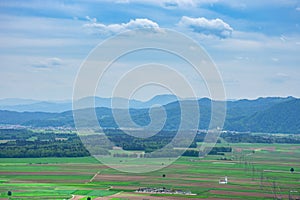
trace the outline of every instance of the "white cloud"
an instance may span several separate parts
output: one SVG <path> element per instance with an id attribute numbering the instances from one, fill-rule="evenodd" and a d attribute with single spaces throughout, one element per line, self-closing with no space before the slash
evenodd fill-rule
<path id="1" fill-rule="evenodd" d="M 188 8 L 196 7 L 203 4 L 207 4 L 214 3 L 218 2 L 218 0 L 118 0 L 117 3 L 138 3 L 149 4 L 163 7 L 168 9 L 177 8 L 190 9 Z"/>
<path id="2" fill-rule="evenodd" d="M 218 18 L 210 20 L 203 17 L 199 18 L 193 18 L 185 16 L 183 16 L 179 22 L 178 24 L 180 27 L 184 27 L 188 28 L 194 32 L 206 35 L 211 35 L 216 36 L 220 38 L 226 38 L 231 36 L 233 29 L 230 25 L 226 23 L 222 20 Z"/>
<path id="3" fill-rule="evenodd" d="M 225 5 L 230 7 L 234 9 L 242 10 L 247 9 L 252 9 L 263 8 L 267 6 L 270 6 L 270 1 L 272 5 L 272 6 L 276 6 L 280 7 L 287 6 L 293 6 L 293 8 L 297 1 L 298 0 L 284 0 L 286 1 L 278 0 L 267 1 L 255 0 L 250 1 L 248 0 L 194 0 L 118 0 L 113 2 L 117 3 L 130 4 L 130 3 L 134 4 L 134 3 L 151 5 L 158 6 L 168 9 L 176 8 L 183 9 L 188 9 L 200 7 L 203 5 L 216 4 Z M 297 6 L 296 10 L 300 10 L 299 6 L 298 8 Z M 104 1 L 111 2 L 110 0 L 106 0 Z"/>
<path id="4" fill-rule="evenodd" d="M 56 57 L 51 57 L 53 58 L 48 58 L 37 63 L 32 65 L 35 68 L 47 69 L 50 68 L 57 67 L 62 65 L 62 61 L 61 59 Z"/>
<path id="5" fill-rule="evenodd" d="M 92 18 L 88 17 L 89 21 L 94 21 L 93 23 L 89 23 L 84 25 L 85 28 L 87 28 L 91 29 L 93 33 L 97 33 L 103 35 L 112 35 L 129 30 L 140 29 L 148 29 L 155 32 L 159 30 L 159 26 L 157 23 L 145 18 L 141 19 L 131 19 L 128 23 L 112 24 L 107 25 L 100 23 L 96 23 L 96 19 L 95 18 L 91 19 Z"/>
<path id="6" fill-rule="evenodd" d="M 89 21 L 93 23 L 96 23 L 97 21 L 97 19 L 96 18 L 92 18 L 88 16 L 84 17 Z"/>
<path id="7" fill-rule="evenodd" d="M 164 0 L 162 1 L 157 1 L 162 7 L 169 8 L 184 8 L 195 7 L 197 5 L 197 1 L 193 0 Z"/>

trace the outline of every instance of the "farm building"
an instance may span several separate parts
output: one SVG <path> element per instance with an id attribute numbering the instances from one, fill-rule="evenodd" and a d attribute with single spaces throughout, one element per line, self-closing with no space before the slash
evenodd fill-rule
<path id="1" fill-rule="evenodd" d="M 220 179 L 219 182 L 219 184 L 227 184 L 228 182 L 227 176 L 226 175 L 224 179 Z"/>

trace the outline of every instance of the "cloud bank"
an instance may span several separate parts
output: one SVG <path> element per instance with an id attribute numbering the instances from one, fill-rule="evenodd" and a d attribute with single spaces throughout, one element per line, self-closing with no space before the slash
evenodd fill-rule
<path id="1" fill-rule="evenodd" d="M 219 18 L 210 20 L 203 17 L 199 18 L 193 18 L 185 16 L 183 16 L 179 22 L 178 25 L 182 27 L 186 27 L 194 32 L 206 35 L 212 35 L 221 38 L 227 38 L 231 36 L 233 29 L 231 26 L 220 19 Z"/>
<path id="2" fill-rule="evenodd" d="M 129 30 L 140 29 L 145 29 L 145 28 L 155 32 L 159 30 L 160 29 L 158 24 L 157 23 L 145 18 L 132 19 L 128 22 L 127 23 L 113 24 L 106 25 L 101 23 L 97 23 L 95 18 L 90 18 L 89 16 L 85 17 L 92 23 L 85 24 L 84 27 L 89 29 L 93 31 L 93 33 L 104 35 L 112 35 Z"/>
<path id="3" fill-rule="evenodd" d="M 35 68 L 44 68 L 42 69 L 57 67 L 62 65 L 62 60 L 60 58 L 54 57 L 52 58 L 48 58 L 44 60 L 43 60 L 38 63 L 31 65 Z"/>

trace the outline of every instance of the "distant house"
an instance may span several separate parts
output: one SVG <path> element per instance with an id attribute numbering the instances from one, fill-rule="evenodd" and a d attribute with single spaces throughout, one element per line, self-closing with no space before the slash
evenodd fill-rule
<path id="1" fill-rule="evenodd" d="M 122 147 L 114 146 L 113 145 L 113 150 L 123 150 Z"/>
<path id="2" fill-rule="evenodd" d="M 227 176 L 226 175 L 224 179 L 220 179 L 219 182 L 219 184 L 227 184 L 228 182 Z"/>

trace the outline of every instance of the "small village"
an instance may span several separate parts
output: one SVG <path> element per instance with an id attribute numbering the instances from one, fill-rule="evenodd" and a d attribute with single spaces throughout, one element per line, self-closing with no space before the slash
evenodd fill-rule
<path id="1" fill-rule="evenodd" d="M 168 194 L 173 194 L 190 195 L 194 195 L 196 194 L 192 194 L 191 191 L 175 190 L 171 189 L 167 189 L 163 187 L 164 188 L 140 188 L 135 191 L 135 192 L 140 193 L 151 193 Z"/>

